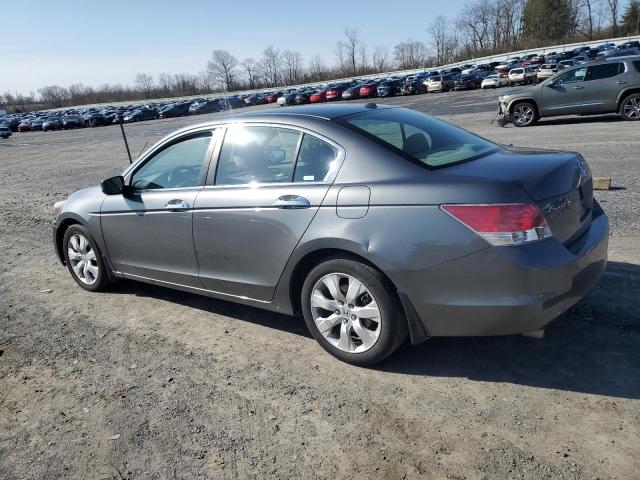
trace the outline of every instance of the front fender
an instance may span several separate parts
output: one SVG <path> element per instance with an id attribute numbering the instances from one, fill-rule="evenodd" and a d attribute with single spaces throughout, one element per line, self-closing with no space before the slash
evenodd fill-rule
<path id="1" fill-rule="evenodd" d="M 61 245 L 64 232 L 71 224 L 79 224 L 85 226 L 94 240 L 97 244 L 103 257 L 107 255 L 106 247 L 102 233 L 100 217 L 101 206 L 105 196 L 99 187 L 92 187 L 77 191 L 70 195 L 66 200 L 58 216 L 55 220 L 53 227 L 53 234 L 54 244 L 57 253 L 62 262 L 64 257 L 61 250 Z"/>

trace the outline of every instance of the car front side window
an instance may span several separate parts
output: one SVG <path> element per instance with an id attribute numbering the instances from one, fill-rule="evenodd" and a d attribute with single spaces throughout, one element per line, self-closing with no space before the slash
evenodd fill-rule
<path id="1" fill-rule="evenodd" d="M 132 175 L 131 186 L 137 190 L 196 187 L 200 185 L 206 156 L 212 136 L 211 132 L 204 132 L 177 141 L 159 151 Z"/>

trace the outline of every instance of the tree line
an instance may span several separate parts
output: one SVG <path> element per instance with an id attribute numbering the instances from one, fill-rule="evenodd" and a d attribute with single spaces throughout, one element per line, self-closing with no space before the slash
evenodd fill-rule
<path id="1" fill-rule="evenodd" d="M 335 61 L 327 65 L 318 54 L 306 61 L 300 52 L 267 45 L 260 57 L 239 59 L 227 50 L 213 50 L 203 71 L 197 74 L 160 74 L 155 77 L 146 73 L 137 73 L 132 85 L 108 84 L 98 87 L 75 84 L 65 88 L 57 85 L 46 86 L 27 95 L 7 92 L 0 96 L 0 103 L 10 109 L 50 108 L 77 105 L 213 94 L 238 90 L 250 90 L 324 81 L 346 77 L 436 66 L 472 58 L 549 45 L 640 34 L 640 0 L 629 0 L 624 6 L 622 0 L 469 0 L 455 18 L 438 16 L 425 27 L 425 41 L 410 38 L 399 42 L 391 48 L 383 45 L 368 45 L 357 28 L 347 27 L 335 45 Z"/>

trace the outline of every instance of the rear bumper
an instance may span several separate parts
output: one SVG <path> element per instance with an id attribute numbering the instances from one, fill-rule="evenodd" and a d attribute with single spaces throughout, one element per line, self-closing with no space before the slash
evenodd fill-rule
<path id="1" fill-rule="evenodd" d="M 585 234 L 571 246 L 571 250 L 553 239 L 516 247 L 491 247 L 456 260 L 424 270 L 408 272 L 396 276 L 398 289 L 409 299 L 416 314 L 429 336 L 478 336 L 520 334 L 541 329 L 584 297 L 596 285 L 606 266 L 608 241 L 608 217 L 600 211 Z"/>

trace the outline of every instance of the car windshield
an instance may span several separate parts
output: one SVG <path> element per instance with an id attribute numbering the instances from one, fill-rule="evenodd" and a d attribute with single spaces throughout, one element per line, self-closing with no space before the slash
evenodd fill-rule
<path id="1" fill-rule="evenodd" d="M 497 145 L 450 124 L 415 111 L 395 108 L 386 108 L 343 117 L 336 120 L 340 124 L 374 141 L 382 146 L 411 160 L 431 168 L 440 167 L 471 160 L 499 150 Z"/>

